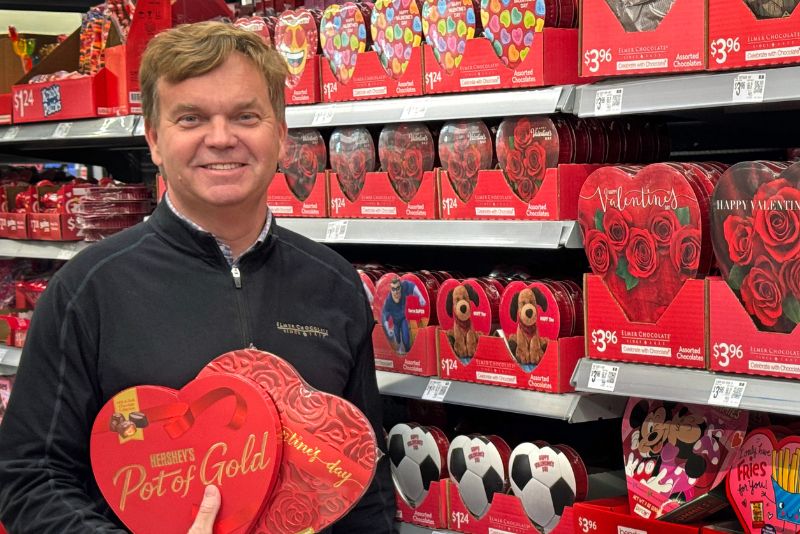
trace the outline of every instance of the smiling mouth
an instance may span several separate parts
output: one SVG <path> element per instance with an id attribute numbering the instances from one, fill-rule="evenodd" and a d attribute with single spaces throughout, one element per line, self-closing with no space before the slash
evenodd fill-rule
<path id="1" fill-rule="evenodd" d="M 304 50 L 293 51 L 282 45 L 281 50 L 282 54 L 286 60 L 290 67 L 297 69 L 302 65 L 305 59 L 306 54 Z"/>
<path id="2" fill-rule="evenodd" d="M 201 167 L 205 169 L 212 170 L 232 170 L 245 166 L 240 163 L 213 163 L 215 164 L 202 165 Z"/>

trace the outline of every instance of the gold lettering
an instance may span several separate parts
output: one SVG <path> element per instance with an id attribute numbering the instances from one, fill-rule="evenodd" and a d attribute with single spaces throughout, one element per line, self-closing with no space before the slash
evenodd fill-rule
<path id="1" fill-rule="evenodd" d="M 133 465 L 125 466 L 116 473 L 112 482 L 115 487 L 121 475 L 125 476 L 122 485 L 122 489 L 120 501 L 120 510 L 124 512 L 126 503 L 128 497 L 136 492 L 143 483 L 146 472 L 145 468 L 140 465 L 137 464 Z M 134 475 L 138 475 L 136 482 L 132 483 L 132 478 Z"/>
<path id="2" fill-rule="evenodd" d="M 201 466 L 200 478 L 203 485 L 207 485 L 213 483 L 220 485 L 222 484 L 222 473 L 219 467 L 219 462 L 214 465 L 218 470 L 211 478 L 207 477 L 207 466 L 209 459 L 214 451 L 221 447 L 223 456 L 227 451 L 227 444 L 223 442 L 218 442 L 210 447 L 202 461 Z"/>

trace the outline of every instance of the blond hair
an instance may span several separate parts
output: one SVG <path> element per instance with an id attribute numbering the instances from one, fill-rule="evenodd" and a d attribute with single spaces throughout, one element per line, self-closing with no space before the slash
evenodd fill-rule
<path id="1" fill-rule="evenodd" d="M 275 50 L 265 44 L 257 34 L 236 28 L 229 24 L 210 21 L 200 23 L 180 25 L 156 35 L 148 44 L 142 56 L 139 74 L 144 119 L 155 127 L 159 118 L 157 83 L 162 79 L 169 83 L 176 83 L 208 73 L 224 63 L 232 53 L 238 52 L 249 58 L 262 73 L 268 89 L 270 102 L 277 119 L 283 123 L 285 116 L 284 88 L 287 71 L 285 62 Z"/>

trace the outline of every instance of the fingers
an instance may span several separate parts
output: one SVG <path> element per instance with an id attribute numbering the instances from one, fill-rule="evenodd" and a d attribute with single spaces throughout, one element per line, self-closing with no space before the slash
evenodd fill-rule
<path id="1" fill-rule="evenodd" d="M 212 534 L 215 519 L 221 504 L 221 498 L 220 493 L 217 487 L 213 485 L 210 485 L 205 488 L 204 496 L 199 508 L 199 510 L 194 522 L 187 534 Z"/>

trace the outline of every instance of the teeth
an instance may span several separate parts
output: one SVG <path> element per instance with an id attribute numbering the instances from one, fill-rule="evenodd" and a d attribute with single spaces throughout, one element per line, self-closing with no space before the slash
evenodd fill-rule
<path id="1" fill-rule="evenodd" d="M 212 164 L 204 166 L 208 169 L 213 170 L 231 170 L 237 168 L 241 166 L 241 164 L 235 163 L 226 163 L 222 164 Z"/>

